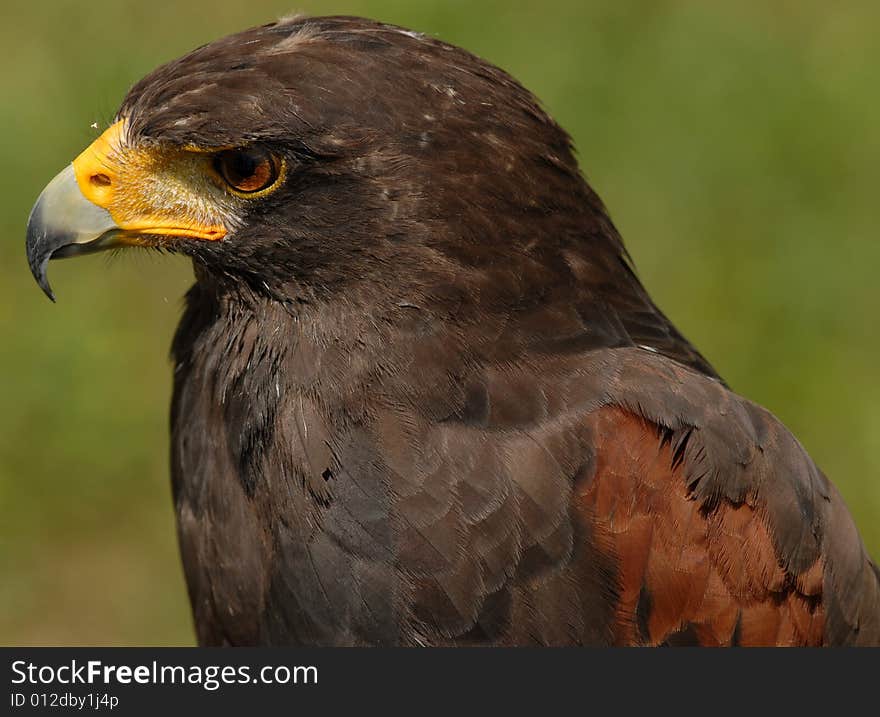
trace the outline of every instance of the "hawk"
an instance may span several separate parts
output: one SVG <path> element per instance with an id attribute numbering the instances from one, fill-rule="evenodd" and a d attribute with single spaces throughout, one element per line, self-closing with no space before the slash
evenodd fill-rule
<path id="1" fill-rule="evenodd" d="M 199 643 L 205 645 L 871 645 L 880 643 L 880 577 L 840 496 L 789 431 L 769 412 L 733 392 L 649 298 L 600 199 L 579 172 L 569 137 L 514 78 L 461 49 L 408 30 L 355 17 L 284 20 L 217 40 L 155 70 L 131 89 L 111 126 L 45 188 L 32 211 L 26 235 L 29 268 L 48 295 L 47 261 L 114 247 L 148 247 L 191 257 L 196 279 L 173 343 L 172 478 L 180 547 Z"/>

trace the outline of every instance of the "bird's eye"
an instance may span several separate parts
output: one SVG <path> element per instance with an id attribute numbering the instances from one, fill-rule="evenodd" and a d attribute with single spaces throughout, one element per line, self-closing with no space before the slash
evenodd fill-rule
<path id="1" fill-rule="evenodd" d="M 240 149 L 226 150 L 218 153 L 215 158 L 215 167 L 217 172 L 230 187 L 238 192 L 248 194 L 257 192 L 266 189 L 275 183 L 279 177 L 280 163 L 276 157 L 264 149 L 253 147 Z"/>

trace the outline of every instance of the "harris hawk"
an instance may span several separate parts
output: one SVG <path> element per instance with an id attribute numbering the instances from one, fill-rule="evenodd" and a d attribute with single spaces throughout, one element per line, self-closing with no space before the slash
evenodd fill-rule
<path id="1" fill-rule="evenodd" d="M 793 436 L 769 412 L 733 392 L 649 298 L 600 199 L 580 174 L 568 136 L 511 76 L 459 48 L 408 30 L 357 18 L 292 18 L 217 40 L 155 70 L 131 89 L 111 126 L 47 186 L 30 214 L 26 251 L 33 275 L 48 296 L 47 261 L 113 247 L 151 247 L 191 257 L 196 279 L 173 343 L 172 480 L 180 547 L 198 639 L 202 645 L 863 645 L 880 643 L 880 577 L 840 496 Z"/>

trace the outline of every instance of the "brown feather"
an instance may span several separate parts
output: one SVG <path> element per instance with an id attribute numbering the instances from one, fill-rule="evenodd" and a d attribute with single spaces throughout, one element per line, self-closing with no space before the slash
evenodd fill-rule
<path id="1" fill-rule="evenodd" d="M 512 77 L 460 49 L 390 26 L 347 17 L 286 21 L 225 38 L 170 63 L 136 84 L 123 104 L 131 143 L 202 147 L 262 144 L 285 159 L 290 174 L 277 191 L 242 204 L 239 228 L 222 241 L 169 243 L 168 248 L 192 256 L 197 278 L 173 346 L 172 466 L 181 548 L 201 644 L 391 645 L 528 644 L 880 644 L 880 578 L 839 495 L 788 431 L 772 415 L 729 390 L 704 358 L 657 308 L 636 276 L 619 236 L 601 202 L 579 173 L 568 137 Z"/>

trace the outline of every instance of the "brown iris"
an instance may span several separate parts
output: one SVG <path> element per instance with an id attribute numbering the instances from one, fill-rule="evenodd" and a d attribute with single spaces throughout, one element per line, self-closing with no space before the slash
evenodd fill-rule
<path id="1" fill-rule="evenodd" d="M 251 193 L 258 192 L 269 187 L 277 181 L 279 174 L 279 160 L 263 148 L 253 147 L 221 151 L 217 154 L 215 160 L 215 168 L 220 175 L 232 189 L 242 193 Z"/>

